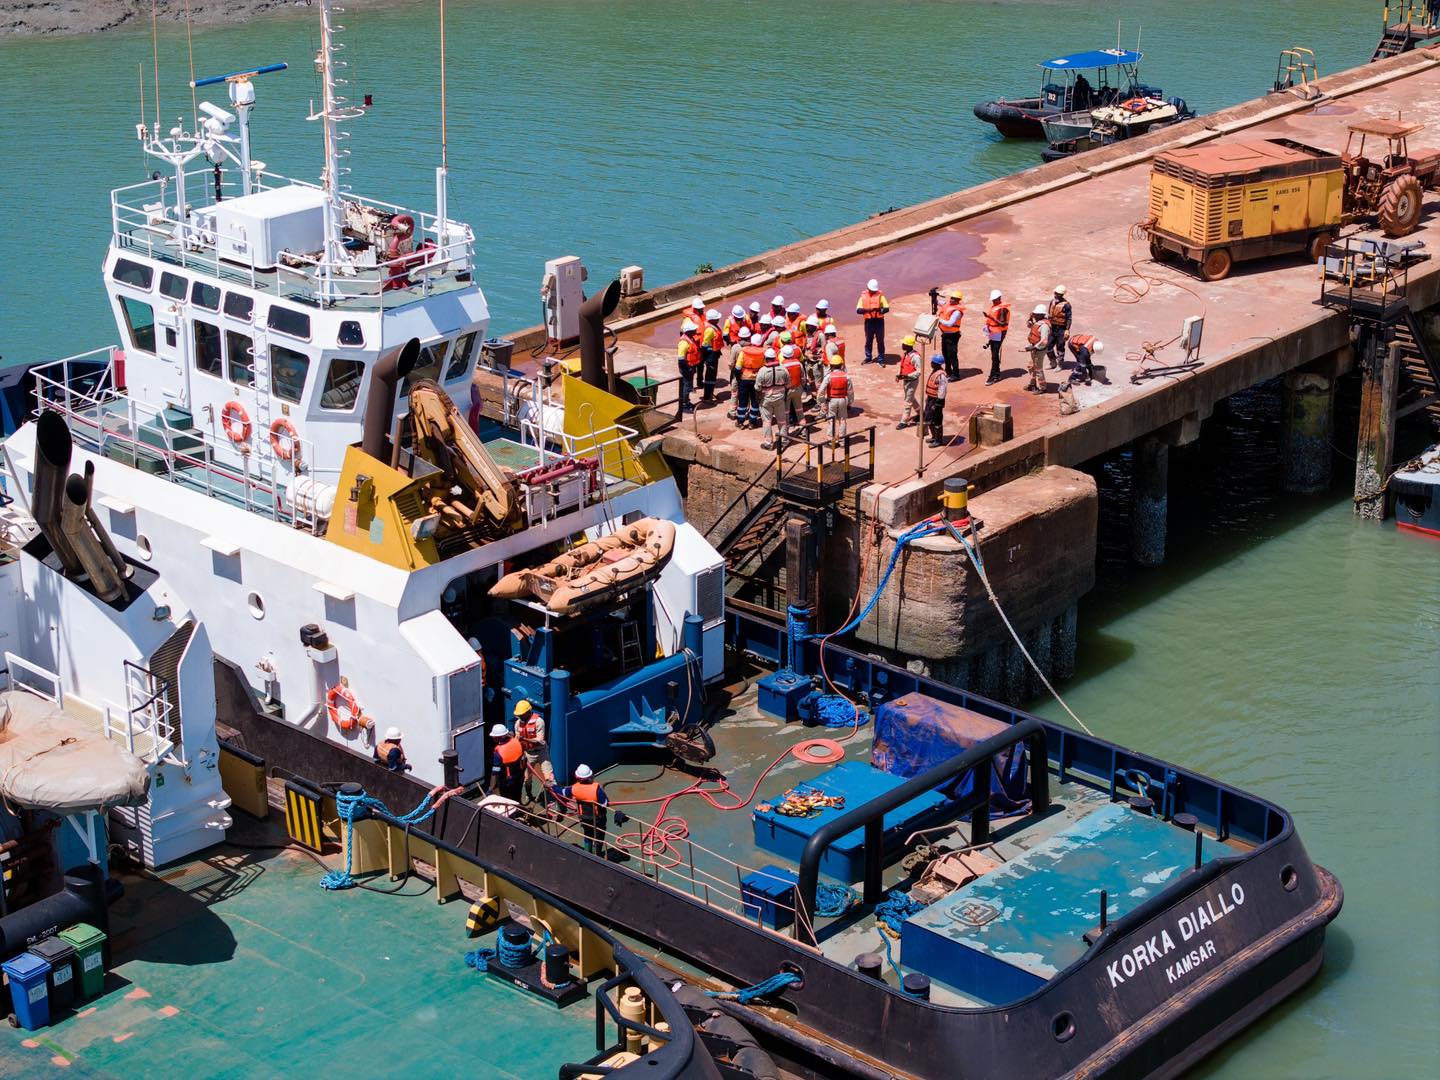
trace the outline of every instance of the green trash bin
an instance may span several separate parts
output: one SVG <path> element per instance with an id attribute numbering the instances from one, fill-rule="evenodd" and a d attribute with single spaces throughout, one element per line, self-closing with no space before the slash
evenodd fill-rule
<path id="1" fill-rule="evenodd" d="M 629 377 L 624 380 L 634 389 L 639 400 L 643 405 L 654 406 L 657 402 L 659 382 L 657 380 L 638 375 Z"/>
<path id="2" fill-rule="evenodd" d="M 107 938 L 105 933 L 88 924 L 80 923 L 61 932 L 58 936 L 75 950 L 74 962 L 78 979 L 75 998 L 82 1001 L 94 998 L 102 994 L 105 974 L 103 948 Z"/>

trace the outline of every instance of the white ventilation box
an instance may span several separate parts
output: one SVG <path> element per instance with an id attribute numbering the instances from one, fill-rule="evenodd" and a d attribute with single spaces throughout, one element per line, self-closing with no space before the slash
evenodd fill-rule
<path id="1" fill-rule="evenodd" d="M 219 257 L 233 263 L 268 270 L 278 265 L 281 252 L 316 254 L 324 249 L 326 202 L 324 191 L 297 185 L 290 185 L 224 201 L 209 209 Z"/>
<path id="2" fill-rule="evenodd" d="M 637 296 L 645 291 L 644 280 L 644 269 L 636 264 L 622 268 L 620 272 L 621 296 L 628 297 Z"/>
<path id="3" fill-rule="evenodd" d="M 547 337 L 553 341 L 566 342 L 579 337 L 580 309 L 584 301 L 583 284 L 588 275 L 578 256 L 567 256 L 547 261 L 541 287 L 544 304 Z"/>

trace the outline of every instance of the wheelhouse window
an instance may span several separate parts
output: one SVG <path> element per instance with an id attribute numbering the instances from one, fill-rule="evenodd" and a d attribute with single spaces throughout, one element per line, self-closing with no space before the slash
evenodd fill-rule
<path id="1" fill-rule="evenodd" d="M 447 338 L 421 347 L 415 367 L 403 382 L 406 391 L 417 382 L 423 379 L 439 380 L 440 372 L 451 343 Z"/>
<path id="2" fill-rule="evenodd" d="M 463 376 L 469 367 L 477 333 L 471 332 L 462 336 L 457 340 L 445 377 L 446 382 L 452 381 Z"/>
<path id="3" fill-rule="evenodd" d="M 362 379 L 365 365 L 359 360 L 337 357 L 330 361 L 320 400 L 320 407 L 327 410 L 348 411 L 354 408 Z"/>
<path id="4" fill-rule="evenodd" d="M 216 325 L 196 319 L 193 324 L 194 362 L 197 370 L 219 378 L 223 377 L 222 342 L 220 329 Z"/>
<path id="5" fill-rule="evenodd" d="M 247 386 L 253 384 L 253 340 L 248 334 L 227 330 L 225 334 L 225 344 L 228 360 L 230 381 L 238 385 Z"/>
<path id="6" fill-rule="evenodd" d="M 284 346 L 272 345 L 270 351 L 271 383 L 271 392 L 280 399 L 294 403 L 299 403 L 303 395 L 310 359 L 307 355 Z"/>
<path id="7" fill-rule="evenodd" d="M 238 320 L 250 322 L 253 312 L 253 298 L 244 294 L 232 292 L 226 292 L 224 299 L 224 311 L 227 316 Z"/>
<path id="8" fill-rule="evenodd" d="M 191 302 L 198 307 L 217 312 L 220 306 L 221 292 L 218 287 L 198 280 L 193 283 L 191 294 Z"/>
<path id="9" fill-rule="evenodd" d="M 112 272 L 112 278 L 118 282 L 141 290 L 150 291 L 153 280 L 153 269 L 146 265 L 122 258 L 117 260 Z"/>
<path id="10" fill-rule="evenodd" d="M 132 349 L 154 354 L 156 345 L 156 333 L 153 307 L 149 304 L 121 295 L 120 302 Z"/>
<path id="11" fill-rule="evenodd" d="M 268 325 L 270 329 L 300 340 L 309 341 L 311 336 L 310 315 L 278 305 L 271 305 L 268 315 Z"/>
<path id="12" fill-rule="evenodd" d="M 160 281 L 160 291 L 164 296 L 181 301 L 185 300 L 188 289 L 187 279 L 178 275 L 168 272 L 163 272 Z"/>
<path id="13" fill-rule="evenodd" d="M 340 323 L 338 335 L 338 342 L 341 346 L 354 347 L 364 346 L 364 336 L 361 324 L 354 320 L 345 320 Z"/>

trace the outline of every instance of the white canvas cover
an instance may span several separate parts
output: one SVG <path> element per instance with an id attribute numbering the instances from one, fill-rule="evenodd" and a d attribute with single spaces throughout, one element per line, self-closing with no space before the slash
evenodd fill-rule
<path id="1" fill-rule="evenodd" d="M 45 810 L 65 814 L 144 804 L 148 795 L 149 773 L 145 763 L 117 742 L 106 739 L 92 723 L 68 714 L 49 700 L 23 690 L 0 692 L 0 798 L 13 807 Z"/>

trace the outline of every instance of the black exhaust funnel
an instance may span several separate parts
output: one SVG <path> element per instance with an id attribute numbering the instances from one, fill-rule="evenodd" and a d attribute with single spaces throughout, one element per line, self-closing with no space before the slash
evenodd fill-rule
<path id="1" fill-rule="evenodd" d="M 374 366 L 366 407 L 361 449 L 371 457 L 388 462 L 390 458 L 387 446 L 393 420 L 398 381 L 413 371 L 419 356 L 420 344 L 418 339 L 412 338 L 399 348 L 380 358 Z"/>
<path id="2" fill-rule="evenodd" d="M 580 308 L 579 343 L 581 362 L 581 377 L 584 382 L 599 389 L 610 390 L 610 380 L 606 361 L 604 320 L 617 308 L 620 297 L 620 282 L 614 279 L 605 290 L 586 299 Z"/>

